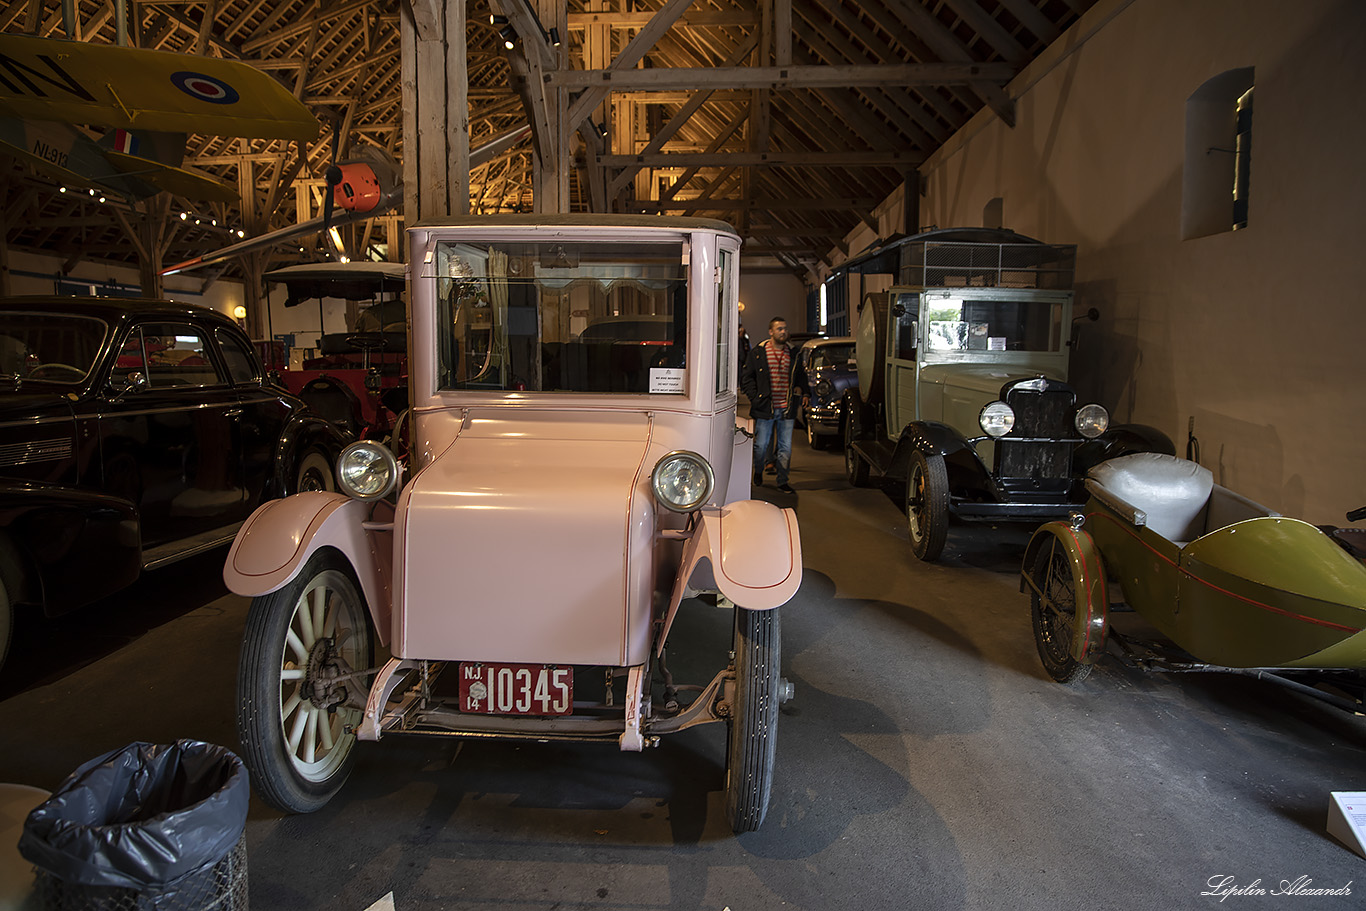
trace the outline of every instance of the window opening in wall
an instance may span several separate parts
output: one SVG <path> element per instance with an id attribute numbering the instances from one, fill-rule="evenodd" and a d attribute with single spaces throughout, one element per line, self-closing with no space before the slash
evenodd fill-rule
<path id="1" fill-rule="evenodd" d="M 1187 99 L 1181 219 L 1181 237 L 1188 240 L 1247 227 L 1249 215 L 1254 67 L 1226 71 L 1208 80 Z"/>

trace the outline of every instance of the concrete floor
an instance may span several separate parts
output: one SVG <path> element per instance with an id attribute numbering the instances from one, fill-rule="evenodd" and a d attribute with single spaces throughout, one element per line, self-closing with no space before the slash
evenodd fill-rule
<path id="1" fill-rule="evenodd" d="M 1222 903 L 1206 883 L 1216 877 L 1267 890 L 1263 896 L 1230 896 L 1224 906 L 1359 908 L 1366 889 L 1364 861 L 1324 832 L 1330 790 L 1366 790 L 1366 726 L 1363 721 L 1264 684 L 1212 675 L 1148 676 L 1108 662 L 1075 690 L 1051 683 L 1038 663 L 1017 572 L 1028 531 L 1018 527 L 955 527 L 941 564 L 921 565 L 911 555 L 895 491 L 847 487 L 839 453 L 814 452 L 798 441 L 792 481 L 797 497 L 763 491 L 801 515 L 805 571 L 802 589 L 783 613 L 783 665 L 798 694 L 783 710 L 773 803 L 762 831 L 734 838 L 722 813 L 724 732 L 716 725 L 685 732 L 640 755 L 597 746 L 523 745 L 396 738 L 362 746 L 352 779 L 324 811 L 284 818 L 253 800 L 247 832 L 253 909 L 362 909 L 392 890 L 397 909 L 524 909 L 1028 909 L 1191 908 Z M 82 761 L 133 740 L 204 739 L 237 749 L 233 714 L 236 655 L 247 603 L 220 586 L 220 554 L 151 575 L 129 593 L 60 623 L 27 623 L 17 659 L 0 675 L 0 780 L 51 789 Z M 686 615 L 671 653 L 680 679 L 693 664 L 707 677 L 725 650 L 730 618 L 700 604 Z M 1316 888 L 1350 887 L 1352 896 L 1307 898 L 1274 893 L 1302 876 Z"/>

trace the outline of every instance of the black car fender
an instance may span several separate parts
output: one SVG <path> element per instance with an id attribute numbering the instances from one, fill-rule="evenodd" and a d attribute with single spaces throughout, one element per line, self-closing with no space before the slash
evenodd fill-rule
<path id="1" fill-rule="evenodd" d="M 142 572 L 140 525 L 136 507 L 131 501 L 108 494 L 34 482 L 0 481 L 0 572 L 15 601 L 40 605 L 48 616 L 58 615 L 105 597 L 132 584 Z"/>
<path id="2" fill-rule="evenodd" d="M 1079 477 L 1085 477 L 1089 470 L 1104 461 L 1131 453 L 1150 452 L 1172 455 L 1176 455 L 1174 443 L 1165 433 L 1151 426 L 1142 424 L 1123 424 L 1110 427 L 1101 435 L 1078 445 L 1074 453 L 1074 474 Z"/>
<path id="3" fill-rule="evenodd" d="M 902 478 L 908 477 L 912 453 L 918 451 L 928 456 L 938 455 L 945 459 L 951 489 L 956 491 L 966 489 L 994 490 L 990 471 L 968 440 L 952 427 L 941 422 L 917 421 L 909 424 L 904 428 L 895 448 L 888 474 Z"/>
<path id="4" fill-rule="evenodd" d="M 292 418 L 282 431 L 279 443 L 279 456 L 276 460 L 276 468 L 271 490 L 267 492 L 266 499 L 281 497 L 295 492 L 294 488 L 300 464 L 308 452 L 317 451 L 323 454 L 330 465 L 334 466 L 341 450 L 356 439 L 335 424 L 306 412 Z"/>

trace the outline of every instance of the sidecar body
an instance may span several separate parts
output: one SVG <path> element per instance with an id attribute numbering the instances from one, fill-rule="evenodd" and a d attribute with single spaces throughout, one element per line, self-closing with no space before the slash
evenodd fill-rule
<path id="1" fill-rule="evenodd" d="M 728 724 L 727 811 L 737 832 L 759 826 L 770 794 L 779 703 L 792 691 L 779 677 L 778 609 L 801 582 L 800 546 L 794 511 L 749 498 L 750 437 L 735 422 L 739 240 L 729 226 L 708 220 L 564 215 L 489 217 L 418 226 L 410 231 L 411 370 L 410 450 L 398 457 L 373 440 L 356 443 L 339 460 L 341 493 L 291 498 L 250 518 L 228 556 L 225 575 L 231 590 L 254 597 L 240 669 L 239 727 L 248 763 L 263 799 L 293 813 L 319 807 L 343 784 L 355 742 L 400 733 L 531 740 L 605 741 L 627 751 L 654 745 L 663 735 L 712 720 Z M 663 661 L 678 611 L 719 609 L 733 613 L 732 661 L 690 688 L 676 685 Z M 382 665 L 372 660 L 373 638 L 392 656 Z"/>
<path id="2" fill-rule="evenodd" d="M 1314 525 L 1280 515 L 1212 482 L 1211 472 L 1196 463 L 1150 452 L 1116 458 L 1092 469 L 1086 485 L 1090 496 L 1083 516 L 1042 526 L 1029 543 L 1022 572 L 1022 587 L 1032 593 L 1036 641 L 1046 670 L 1064 683 L 1079 679 L 1105 650 L 1112 611 L 1133 610 L 1195 663 L 1232 668 L 1366 668 L 1366 567 Z"/>

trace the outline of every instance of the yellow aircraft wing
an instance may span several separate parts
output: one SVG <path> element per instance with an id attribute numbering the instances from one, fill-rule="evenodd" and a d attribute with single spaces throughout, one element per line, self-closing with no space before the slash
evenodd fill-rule
<path id="1" fill-rule="evenodd" d="M 317 137 L 318 122 L 305 106 L 271 77 L 247 64 L 236 61 L 149 50 L 0 33 L 0 112 L 23 118 L 172 132 L 195 132 L 244 137 L 305 140 Z"/>
<path id="2" fill-rule="evenodd" d="M 134 176 L 160 189 L 194 200 L 207 200 L 236 204 L 239 198 L 237 190 L 205 174 L 187 169 L 175 167 L 136 156 L 105 149 L 103 153 L 107 160 L 119 171 L 128 176 Z"/>

